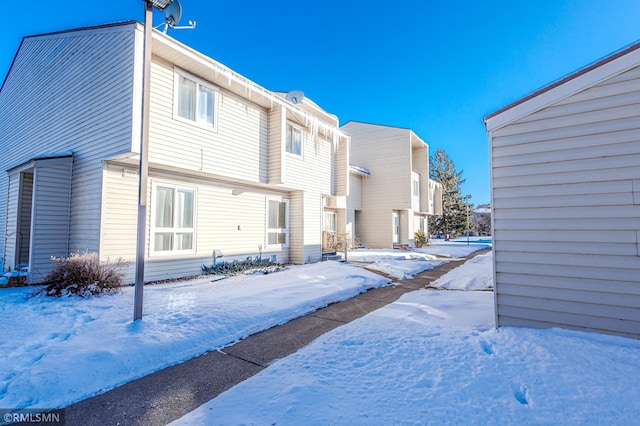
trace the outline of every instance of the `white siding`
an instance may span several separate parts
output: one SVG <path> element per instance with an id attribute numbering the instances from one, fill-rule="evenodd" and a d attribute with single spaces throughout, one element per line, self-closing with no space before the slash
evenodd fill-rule
<path id="1" fill-rule="evenodd" d="M 135 23 L 117 25 L 24 38 L 0 93 L 0 132 L 3 136 L 0 142 L 0 171 L 4 172 L 39 155 L 72 150 L 75 155 L 73 182 L 70 243 L 72 249 L 96 251 L 99 245 L 101 177 L 101 158 L 131 151 L 134 56 Z M 43 257 L 43 265 L 32 264 L 32 268 L 45 270 L 50 262 Z M 6 188 L 7 173 L 0 175 L 0 188 Z M 5 205 L 7 190 L 0 192 L 0 205 Z M 5 223 L 6 211 L 3 207 L 0 211 L 0 223 Z M 0 237 L 5 238 L 4 229 Z"/>
<path id="2" fill-rule="evenodd" d="M 556 325 L 640 337 L 640 265 L 638 233 L 640 226 L 640 201 L 637 191 L 640 174 L 640 66 L 596 85 L 499 129 L 489 132 L 491 137 L 493 230 L 494 240 L 498 324 L 546 327 Z"/>

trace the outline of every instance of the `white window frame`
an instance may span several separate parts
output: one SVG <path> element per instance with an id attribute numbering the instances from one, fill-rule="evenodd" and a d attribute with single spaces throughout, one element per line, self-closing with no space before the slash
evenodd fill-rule
<path id="1" fill-rule="evenodd" d="M 420 196 L 420 184 L 419 180 L 413 180 L 412 187 L 412 194 L 417 197 Z"/>
<path id="2" fill-rule="evenodd" d="M 149 244 L 149 251 L 151 256 L 166 256 L 188 254 L 194 254 L 197 250 L 196 244 L 197 240 L 197 188 L 169 183 L 163 182 L 152 182 L 151 209 L 151 220 Z M 157 194 L 158 187 L 174 189 L 174 196 L 178 190 L 189 191 L 193 193 L 193 209 L 192 227 L 188 228 L 179 228 L 174 226 L 169 228 L 156 226 Z M 192 233 L 192 245 L 191 249 L 181 250 L 171 249 L 173 250 L 163 250 L 159 251 L 155 250 L 155 243 L 156 233 L 168 233 L 171 232 L 174 234 L 174 245 L 176 241 L 175 235 L 178 233 Z M 174 202 L 174 212 L 173 216 L 175 220 L 176 215 L 177 203 Z"/>
<path id="3" fill-rule="evenodd" d="M 327 232 L 337 233 L 337 216 L 336 212 L 332 211 L 325 211 L 324 224 L 324 230 Z M 334 227 L 334 229 L 329 229 L 328 224 L 332 223 Z M 331 220 L 327 219 L 330 217 L 334 218 Z"/>
<path id="4" fill-rule="evenodd" d="M 266 227 L 265 239 L 267 248 L 285 248 L 289 246 L 290 238 L 290 231 L 289 221 L 290 217 L 289 200 L 281 197 L 268 196 L 266 197 L 265 222 L 265 229 Z M 270 202 L 272 201 L 285 204 L 285 228 L 270 228 L 269 224 Z M 269 233 L 283 233 L 286 235 L 285 244 L 277 244 L 279 243 L 271 244 L 269 242 Z"/>
<path id="5" fill-rule="evenodd" d="M 303 158 L 304 148 L 304 131 L 303 127 L 288 121 L 286 124 L 284 145 L 284 149 L 286 154 L 293 157 L 298 158 Z M 296 153 L 288 150 L 290 128 L 292 132 L 297 130 L 300 134 L 300 153 Z M 291 145 L 293 151 L 293 141 Z"/>
<path id="6" fill-rule="evenodd" d="M 173 119 L 186 123 L 200 127 L 212 131 L 217 131 L 219 103 L 218 88 L 203 80 L 189 73 L 174 67 L 174 89 L 173 112 Z M 196 84 L 196 90 L 194 112 L 195 110 L 195 119 L 183 117 L 179 114 L 180 79 L 182 76 Z M 212 125 L 206 121 L 198 120 L 198 95 L 202 86 L 213 93 L 213 125 Z"/>

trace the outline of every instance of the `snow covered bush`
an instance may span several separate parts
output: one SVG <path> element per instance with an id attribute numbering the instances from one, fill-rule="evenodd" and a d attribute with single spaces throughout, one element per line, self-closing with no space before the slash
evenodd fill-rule
<path id="1" fill-rule="evenodd" d="M 256 274 L 267 274 L 279 271 L 286 268 L 277 262 L 272 262 L 267 259 L 263 259 L 257 258 L 253 259 L 250 257 L 245 260 L 235 260 L 228 262 L 222 262 L 209 266 L 203 265 L 202 270 L 205 274 L 220 275 Z"/>
<path id="2" fill-rule="evenodd" d="M 120 258 L 115 263 L 101 262 L 97 253 L 73 253 L 67 258 L 50 258 L 55 267 L 44 279 L 45 287 L 39 293 L 58 297 L 62 296 L 77 295 L 85 298 L 97 295 L 119 292 L 124 275 L 121 269 L 127 266 L 127 262 Z"/>

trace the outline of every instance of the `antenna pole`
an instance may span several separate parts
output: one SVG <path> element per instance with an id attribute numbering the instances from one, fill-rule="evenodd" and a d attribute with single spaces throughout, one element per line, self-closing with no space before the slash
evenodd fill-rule
<path id="1" fill-rule="evenodd" d="M 134 308 L 134 321 L 142 319 L 143 304 L 144 270 L 146 239 L 146 226 L 148 185 L 147 187 L 148 173 L 149 118 L 150 98 L 151 52 L 152 30 L 152 14 L 153 4 L 145 0 L 144 38 L 143 51 L 143 86 L 141 132 L 139 178 L 138 205 L 137 232 L 136 263 Z"/>

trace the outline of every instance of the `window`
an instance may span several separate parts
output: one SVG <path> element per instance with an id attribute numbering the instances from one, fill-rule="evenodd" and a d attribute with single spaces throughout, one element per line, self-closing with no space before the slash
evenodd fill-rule
<path id="1" fill-rule="evenodd" d="M 267 199 L 267 245 L 277 245 L 288 246 L 288 200 L 271 199 Z"/>
<path id="2" fill-rule="evenodd" d="M 302 156 L 302 128 L 298 127 L 291 124 L 287 124 L 286 147 L 286 152 L 298 156 Z"/>
<path id="3" fill-rule="evenodd" d="M 420 194 L 420 190 L 419 181 L 417 180 L 413 180 L 413 195 L 415 196 L 419 196 Z"/>
<path id="4" fill-rule="evenodd" d="M 178 118 L 194 122 L 206 127 L 215 128 L 216 124 L 215 115 L 215 105 L 216 91 L 193 78 L 176 73 L 176 106 L 175 110 Z"/>
<path id="5" fill-rule="evenodd" d="M 152 226 L 152 252 L 157 254 L 184 253 L 192 253 L 195 249 L 195 229 L 194 225 L 195 209 L 195 189 L 176 187 L 165 185 L 154 185 L 152 195 L 153 199 Z"/>
<path id="6" fill-rule="evenodd" d="M 337 228 L 336 225 L 336 213 L 334 212 L 325 212 L 325 231 L 329 232 L 333 232 L 335 233 Z"/>

